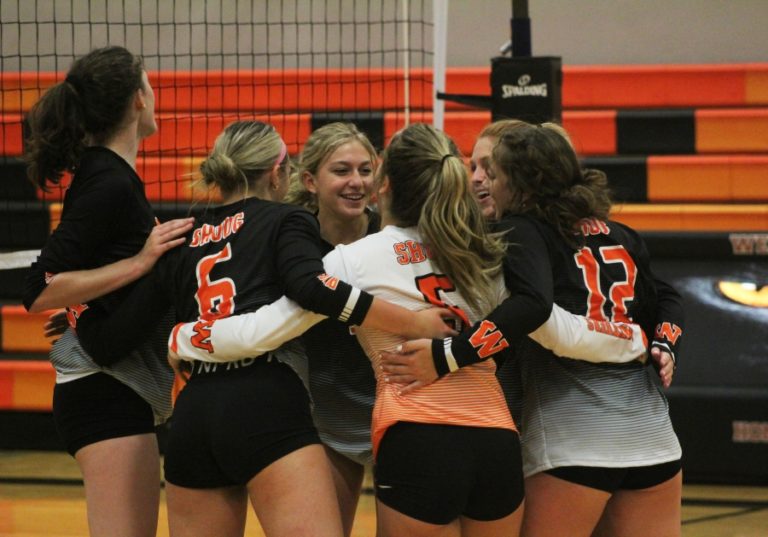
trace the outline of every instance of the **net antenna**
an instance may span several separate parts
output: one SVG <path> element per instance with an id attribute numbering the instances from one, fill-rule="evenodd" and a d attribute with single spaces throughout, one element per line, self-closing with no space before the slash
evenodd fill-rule
<path id="1" fill-rule="evenodd" d="M 433 127 L 444 131 L 445 101 L 438 96 L 445 93 L 446 77 L 446 58 L 448 8 L 449 0 L 433 0 L 433 84 L 434 88 L 433 95 Z"/>
<path id="2" fill-rule="evenodd" d="M 410 123 L 410 42 L 409 35 L 410 31 L 409 18 L 409 14 L 410 4 L 409 0 L 402 0 L 403 40 L 403 73 L 404 95 L 404 121 L 406 128 Z"/>

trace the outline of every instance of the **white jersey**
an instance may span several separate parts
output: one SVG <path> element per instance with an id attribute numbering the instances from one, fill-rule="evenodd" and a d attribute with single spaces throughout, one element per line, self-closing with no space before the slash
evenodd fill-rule
<path id="1" fill-rule="evenodd" d="M 448 305 L 459 309 L 465 313 L 470 324 L 478 321 L 505 297 L 506 292 L 502 277 L 496 281 L 494 304 L 488 304 L 481 310 L 472 308 L 454 288 L 453 282 L 432 263 L 430 253 L 415 227 L 404 228 L 387 225 L 381 232 L 370 235 L 350 245 L 340 245 L 326 256 L 324 263 L 329 273 L 377 297 L 411 310 Z M 377 392 L 372 421 L 372 437 L 374 454 L 387 428 L 399 421 L 515 429 L 500 386 L 495 375 L 495 362 L 490 360 L 463 368 L 409 394 L 401 395 L 399 386 L 384 381 L 380 365 L 379 352 L 386 350 L 391 351 L 406 340 L 399 335 L 379 330 L 359 327 L 356 333 L 362 347 L 372 362 L 377 379 Z"/>

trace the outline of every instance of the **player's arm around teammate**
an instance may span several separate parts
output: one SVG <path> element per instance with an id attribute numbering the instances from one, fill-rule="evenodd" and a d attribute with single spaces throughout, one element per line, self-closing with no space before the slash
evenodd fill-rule
<path id="1" fill-rule="evenodd" d="M 219 320 L 212 326 L 210 340 L 213 352 L 202 352 L 192 345 L 195 323 L 180 324 L 171 336 L 169 357 L 174 364 L 177 358 L 224 362 L 259 355 L 277 348 L 287 341 L 308 331 L 302 339 L 304 352 L 297 359 L 292 357 L 292 364 L 307 385 L 313 402 L 313 418 L 330 461 L 345 535 L 350 535 L 361 489 L 366 464 L 371 464 L 370 424 L 375 392 L 375 380 L 367 358 L 347 326 L 333 319 L 326 319 L 313 327 L 314 322 L 325 317 L 316 314 L 305 315 L 298 304 L 284 297 L 274 303 L 267 305 L 250 314 L 230 318 L 243 324 L 231 331 L 222 332 Z M 373 187 L 373 177 L 378 157 L 370 141 L 352 123 L 332 123 L 316 129 L 306 141 L 284 201 L 303 206 L 316 215 L 320 226 L 322 252 L 326 253 L 338 244 L 348 244 L 379 230 L 380 215 L 368 209 Z"/>
<path id="2" fill-rule="evenodd" d="M 71 325 L 89 305 L 102 311 L 120 303 L 123 292 L 111 293 L 146 274 L 161 254 L 184 241 L 177 237 L 191 228 L 191 218 L 157 226 L 135 166 L 140 141 L 155 132 L 154 94 L 140 59 L 119 46 L 97 49 L 74 62 L 64 81 L 52 87 L 30 111 L 26 153 L 29 178 L 45 190 L 47 181 L 57 184 L 63 172 L 73 172 L 73 179 L 65 198 L 61 222 L 45 244 L 25 283 L 24 304 L 30 312 L 68 306 Z M 51 360 L 58 373 L 52 406 L 57 427 L 68 452 L 74 456 L 83 475 L 89 528 L 91 536 L 122 535 L 136 537 L 150 537 L 156 534 L 160 487 L 159 454 L 153 425 L 169 415 L 172 372 L 151 351 L 147 336 L 142 334 L 142 351 L 115 369 L 104 369 L 83 352 L 74 330 L 67 330 L 52 348 Z"/>
<path id="3" fill-rule="evenodd" d="M 426 393 L 428 412 L 422 412 L 420 399 L 402 400 L 379 379 L 379 394 L 374 411 L 373 437 L 377 458 L 378 525 L 380 535 L 515 535 L 519 526 L 522 496 L 519 460 L 514 457 L 517 436 L 490 364 L 468 368 L 445 385 L 437 386 Z M 422 124 L 408 128 L 387 152 L 387 171 L 379 196 L 387 228 L 348 246 L 339 246 L 325 258 L 329 268 L 367 288 L 376 289 L 382 297 L 422 311 L 430 304 L 448 306 L 459 316 L 477 315 L 477 309 L 499 301 L 502 291 L 500 264 L 504 249 L 485 233 L 485 224 L 477 206 L 472 200 L 465 169 L 447 137 Z M 369 358 L 375 362 L 380 349 L 395 347 L 403 339 L 392 334 L 392 327 L 372 328 L 364 325 L 356 331 Z M 473 464 L 456 474 L 446 469 L 478 448 L 487 456 L 491 444 L 501 466 Z M 227 339 L 223 334 L 237 332 L 235 318 L 217 320 L 211 327 L 211 340 L 215 347 Z M 403 449 L 416 466 L 430 468 L 426 473 L 397 467 Z M 462 446 L 461 450 L 433 449 L 437 446 Z M 422 212 L 431 214 L 423 222 L 419 216 Z M 465 296 L 476 305 L 466 307 Z M 380 480 L 399 482 L 395 487 Z M 254 313 L 240 316 L 240 322 Z M 479 478 L 483 486 L 472 485 Z M 445 457 L 434 458 L 437 451 Z"/>
<path id="4" fill-rule="evenodd" d="M 603 331 L 597 331 L 585 316 L 572 314 L 539 294 L 534 286 L 523 289 L 529 307 L 518 305 L 517 311 L 540 312 L 540 318 L 544 317 L 544 310 L 552 309 L 545 323 L 539 325 L 535 315 L 528 315 L 528 323 L 520 328 L 535 329 L 528 335 L 542 346 L 567 359 L 579 359 L 597 363 L 604 362 L 622 363 L 644 358 L 648 345 L 646 336 L 638 324 L 630 323 L 615 323 L 601 327 Z M 526 126 L 525 122 L 512 119 L 498 121 L 488 125 L 478 135 L 470 160 L 470 182 L 473 193 L 485 218 L 492 222 L 497 220 L 496 205 L 491 194 L 491 182 L 489 177 L 493 148 L 503 133 Z M 403 394 L 438 379 L 437 366 L 433 363 L 431 341 L 406 342 L 397 353 L 383 353 L 382 367 L 391 382 L 403 384 Z M 505 321 L 509 316 L 500 315 L 499 333 L 514 348 L 514 341 L 523 332 L 516 327 L 518 320 L 512 316 L 512 323 Z M 503 389 L 513 397 L 519 391 L 517 386 L 510 386 L 511 381 L 504 372 L 517 366 L 511 360 L 504 360 L 499 372 Z M 442 371 L 458 367 L 464 362 L 460 359 Z M 531 242 L 535 247 L 542 242 L 534 235 Z M 502 226 L 497 225 L 498 231 L 508 231 L 508 225 Z M 489 330 L 484 334 L 492 336 L 493 331 Z M 493 355 L 484 352 L 485 359 Z M 513 304 L 505 301 L 505 307 Z M 515 281 L 513 276 L 507 280 Z"/>
<path id="5" fill-rule="evenodd" d="M 610 370 L 576 362 L 561 362 L 529 344 L 521 346 L 523 355 L 532 354 L 530 359 L 522 361 L 526 390 L 523 427 L 523 438 L 527 501 L 523 532 L 525 536 L 554 535 L 639 535 L 648 531 L 647 511 L 655 511 L 653 534 L 679 535 L 680 473 L 680 448 L 671 426 L 663 397 L 641 366 Z M 511 131 L 502 139 L 508 147 L 493 158 L 497 178 L 491 189 L 501 212 L 511 210 L 508 236 L 516 248 L 510 248 L 508 284 L 512 282 L 512 300 L 523 291 L 524 300 L 517 303 L 532 305 L 562 300 L 578 310 L 581 303 L 590 305 L 582 311 L 595 323 L 633 320 L 643 325 L 649 339 L 654 338 L 652 356 L 658 362 L 662 384 L 669 385 L 673 368 L 672 358 L 682 332 L 682 311 L 678 293 L 652 277 L 645 248 L 636 233 L 616 223 L 605 220 L 610 204 L 606 195 L 604 175 L 582 171 L 559 127 L 524 125 L 515 135 Z M 493 347 L 480 344 L 494 333 L 487 329 L 459 346 L 433 345 L 432 350 L 442 364 L 462 365 L 486 358 Z M 557 393 L 582 393 L 563 387 L 574 379 L 593 388 L 583 393 L 615 393 L 607 407 L 587 396 L 568 401 L 566 408 L 556 408 Z M 587 301 L 613 285 L 626 290 L 607 301 Z M 592 278 L 591 254 L 602 256 L 598 262 L 606 281 Z M 579 424 L 561 438 L 551 429 L 557 422 Z M 623 408 L 622 421 L 611 421 L 614 408 Z M 502 326 L 506 319 L 498 316 L 494 325 Z M 605 450 L 605 446 L 617 446 L 615 454 Z M 571 407 L 581 418 L 572 420 Z M 552 293 L 557 278 L 559 294 Z M 409 342 L 406 349 L 419 347 Z M 526 308 L 518 308 L 518 317 Z M 547 438 L 544 445 L 537 438 Z"/>
<path id="6" fill-rule="evenodd" d="M 165 465 L 171 535 L 242 535 L 248 496 L 267 535 L 336 535 L 341 533 L 337 504 L 326 457 L 312 423 L 306 390 L 294 372 L 279 360 L 279 352 L 269 360 L 245 359 L 219 367 L 195 361 L 189 382 L 179 396 L 174 412 L 174 425 L 169 433 Z M 365 325 L 370 318 L 382 325 L 390 310 L 401 315 L 400 324 L 412 323 L 416 317 L 408 310 L 371 297 L 324 273 L 319 252 L 319 229 L 313 216 L 302 209 L 279 203 L 286 191 L 288 159 L 284 143 L 271 126 L 256 121 L 232 123 L 217 139 L 213 151 L 201 168 L 204 181 L 220 188 L 224 204 L 202 215 L 186 245 L 164 260 L 125 302 L 134 308 L 125 307 L 103 322 L 83 325 L 84 338 L 90 333 L 118 333 L 116 326 L 135 328 L 134 315 L 146 301 L 171 300 L 180 319 L 197 319 L 197 347 L 213 350 L 206 331 L 217 319 L 255 309 L 277 300 L 283 291 L 303 306 L 344 322 Z M 423 333 L 449 333 L 439 313 L 431 312 Z M 232 408 L 253 409 L 253 413 L 232 415 Z"/>
<path id="7" fill-rule="evenodd" d="M 490 363 L 474 367 L 404 398 L 379 375 L 378 357 L 381 350 L 394 347 L 403 340 L 385 331 L 361 327 L 356 334 L 375 367 L 378 385 L 372 425 L 377 501 L 377 529 L 380 536 L 417 535 L 516 535 L 520 522 L 522 495 L 519 461 L 515 458 L 517 435 Z M 443 134 L 424 124 L 415 124 L 396 134 L 383 156 L 378 194 L 384 228 L 380 232 L 347 246 L 339 246 L 325 258 L 330 267 L 363 288 L 417 310 L 429 304 L 447 306 L 466 324 L 499 301 L 504 288 L 501 279 L 502 244 L 486 233 L 485 223 L 469 189 L 466 171 L 453 143 Z"/>
<path id="8" fill-rule="evenodd" d="M 601 536 L 680 535 L 680 447 L 671 425 L 664 396 L 653 382 L 649 368 L 641 366 L 599 366 L 577 362 L 565 363 L 528 344 L 520 350 L 524 385 L 523 438 L 527 501 L 522 533 L 527 537 L 552 535 Z M 548 251 L 540 270 L 551 273 L 553 296 L 597 322 L 633 321 L 642 325 L 655 347 L 663 347 L 670 355 L 677 350 L 684 321 L 679 293 L 653 276 L 645 244 L 636 232 L 607 218 L 610 206 L 604 173 L 581 169 L 572 147 L 558 128 L 548 125 L 530 126 L 504 134 L 494 150 L 492 192 L 501 209 L 513 214 L 512 236 L 525 245 L 525 229 L 536 229 Z M 510 267 L 522 278 L 532 276 L 523 257 L 530 251 L 522 248 Z"/>

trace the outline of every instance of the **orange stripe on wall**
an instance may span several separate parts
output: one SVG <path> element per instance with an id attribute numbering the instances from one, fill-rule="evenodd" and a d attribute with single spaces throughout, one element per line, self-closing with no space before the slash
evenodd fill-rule
<path id="1" fill-rule="evenodd" d="M 768 207 L 764 205 L 674 204 L 667 205 L 657 204 L 627 204 L 614 206 L 611 218 L 630 226 L 638 230 L 657 231 L 763 231 L 768 229 Z"/>
<path id="2" fill-rule="evenodd" d="M 3 352 L 49 352 L 51 344 L 50 340 L 45 337 L 43 327 L 51 312 L 28 313 L 22 305 L 6 305 L 0 307 L 0 318 L 2 322 L 2 340 L 0 348 Z"/>
<path id="3" fill-rule="evenodd" d="M 163 71 L 149 73 L 156 90 L 158 111 L 234 111 L 301 110 L 299 111 L 394 109 L 402 108 L 405 102 L 402 70 L 389 68 L 365 69 L 314 69 L 239 71 Z M 768 62 L 755 64 L 584 66 L 564 66 L 563 71 L 563 108 L 670 107 L 768 105 Z M 3 88 L 0 111 L 14 112 L 25 111 L 38 99 L 41 91 L 63 78 L 64 73 L 0 73 L 0 84 Z M 484 67 L 450 67 L 446 73 L 446 92 L 490 95 L 490 66 Z M 410 105 L 415 109 L 432 109 L 432 81 L 430 69 L 419 68 L 410 71 Z M 446 109 L 468 109 L 462 105 L 448 101 Z"/>
<path id="4" fill-rule="evenodd" d="M 3 392 L 0 396 L 0 409 L 19 410 L 47 411 L 51 410 L 53 388 L 55 384 L 55 371 L 50 363 L 46 361 L 5 360 L 0 363 L 0 388 Z"/>
<path id="5" fill-rule="evenodd" d="M 563 70 L 563 106 L 570 108 L 587 108 L 606 107 L 610 108 L 696 106 L 736 106 L 745 104 L 745 77 L 748 70 L 768 71 L 768 64 L 744 65 L 642 65 L 620 66 L 572 66 Z"/>
<path id="6" fill-rule="evenodd" d="M 729 110 L 725 109 L 701 109 L 695 111 L 695 129 L 696 151 L 702 153 L 751 152 L 768 152 L 768 109 Z"/>
<path id="7" fill-rule="evenodd" d="M 563 125 L 570 134 L 578 153 L 593 155 L 608 155 L 616 153 L 616 111 L 565 111 L 563 115 Z M 491 122 L 491 111 L 450 111 L 445 114 L 444 123 L 444 130 L 456 143 L 464 155 L 470 157 L 476 138 L 480 131 Z M 395 133 L 405 126 L 403 113 L 388 112 L 384 116 L 385 139 L 387 143 Z M 415 112 L 410 115 L 410 122 L 432 123 L 433 117 L 430 112 Z"/>
<path id="8" fill-rule="evenodd" d="M 8 363 L 8 361 L 0 361 L 0 409 L 8 409 L 12 408 L 13 400 L 13 370 L 9 367 L 3 365 Z"/>
<path id="9" fill-rule="evenodd" d="M 44 91 L 59 80 L 64 79 L 64 74 L 53 72 L 0 72 L 0 86 L 2 90 L 0 94 L 0 111 L 16 113 L 29 110 L 40 97 Z"/>
<path id="10" fill-rule="evenodd" d="M 186 71 L 151 73 L 150 78 L 156 88 L 158 108 L 164 111 L 178 110 L 193 111 L 211 110 L 222 111 L 243 111 L 296 110 L 300 111 L 394 109 L 403 108 L 405 101 L 404 73 L 401 69 L 388 68 L 366 69 L 319 69 L 190 72 Z M 409 71 L 409 101 L 414 108 L 432 107 L 432 71 L 421 68 Z"/>
<path id="11" fill-rule="evenodd" d="M 8 114 L 6 115 L 0 115 L 0 132 L 2 132 L 2 140 L 0 140 L 0 155 L 7 156 L 16 156 L 21 155 L 23 151 L 22 118 L 21 114 Z"/>
<path id="12" fill-rule="evenodd" d="M 768 103 L 768 69 L 755 69 L 753 70 L 748 70 L 746 74 L 746 93 L 745 100 L 747 105 L 762 105 Z"/>
<path id="13" fill-rule="evenodd" d="M 49 362 L 32 363 L 33 367 L 22 368 L 16 371 L 14 385 L 14 398 L 13 402 L 14 410 L 51 410 L 53 390 L 56 376 L 53 368 Z"/>
<path id="14" fill-rule="evenodd" d="M 607 111 L 563 111 L 563 126 L 568 132 L 572 140 L 577 153 L 583 155 L 612 155 L 617 153 L 616 132 L 616 110 Z"/>
<path id="15" fill-rule="evenodd" d="M 670 201 L 757 201 L 768 200 L 768 156 L 652 156 L 647 159 L 648 178 L 647 178 L 649 202 Z"/>
<path id="16" fill-rule="evenodd" d="M 277 114 L 266 116 L 237 117 L 233 114 L 218 115 L 210 114 L 175 115 L 175 114 L 157 114 L 158 133 L 145 139 L 142 146 L 143 151 L 171 154 L 198 155 L 203 156 L 209 153 L 217 136 L 232 122 L 239 120 L 248 120 L 253 119 L 266 122 L 274 126 L 286 143 L 290 152 L 297 153 L 311 132 L 311 114 Z"/>
<path id="17" fill-rule="evenodd" d="M 147 197 L 150 201 L 167 201 L 206 200 L 208 195 L 207 191 L 193 184 L 203 158 L 201 155 L 197 157 L 146 157 L 137 159 L 136 168 L 145 185 L 145 190 Z M 63 191 L 71 182 L 70 174 L 65 174 L 59 186 L 46 193 L 39 190 L 38 195 L 42 200 L 55 201 L 62 199 Z"/>

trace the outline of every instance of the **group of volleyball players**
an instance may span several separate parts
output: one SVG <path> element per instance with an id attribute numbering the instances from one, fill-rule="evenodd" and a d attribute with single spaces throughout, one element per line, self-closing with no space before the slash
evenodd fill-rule
<path id="1" fill-rule="evenodd" d="M 42 185 L 68 171 L 75 172 L 59 225 L 32 270 L 24 303 L 34 309 L 69 306 L 70 329 L 55 343 L 51 357 L 57 372 L 54 412 L 58 429 L 83 471 L 91 535 L 155 535 L 160 465 L 152 426 L 168 417 L 172 373 L 164 357 L 170 316 L 181 322 L 170 333 L 170 363 L 188 380 L 174 407 L 164 462 L 170 535 L 243 535 L 249 499 L 266 535 L 350 535 L 366 466 L 373 463 L 379 535 L 640 535 L 679 535 L 681 481 L 679 448 L 654 371 L 669 386 L 682 327 L 680 296 L 653 276 L 641 238 L 630 229 L 608 219 L 610 203 L 604 174 L 582 169 L 564 130 L 552 124 L 532 125 L 513 119 L 492 124 L 480 134 L 470 160 L 471 175 L 451 138 L 428 125 L 414 124 L 395 134 L 380 158 L 366 137 L 351 124 L 331 123 L 311 133 L 293 170 L 284 141 L 272 126 L 258 121 L 235 121 L 220 134 L 200 170 L 204 183 L 218 189 L 222 200 L 197 217 L 152 226 L 151 210 L 134 169 L 139 140 L 155 131 L 152 89 L 138 60 L 122 48 L 100 48 L 74 63 L 66 79 L 43 97 L 30 116 L 30 176 Z"/>

